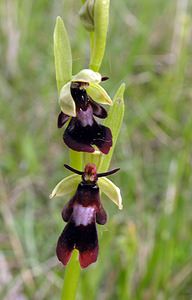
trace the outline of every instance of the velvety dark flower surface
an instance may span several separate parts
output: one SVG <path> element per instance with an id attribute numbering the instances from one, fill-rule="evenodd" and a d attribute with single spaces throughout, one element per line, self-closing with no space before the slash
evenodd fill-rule
<path id="1" fill-rule="evenodd" d="M 70 148 L 76 151 L 89 152 L 95 152 L 95 148 L 92 146 L 96 146 L 102 153 L 107 154 L 112 146 L 112 136 L 110 128 L 107 127 L 100 124 L 95 120 L 94 116 L 103 119 L 107 117 L 107 113 L 105 109 L 99 104 L 95 102 L 87 92 L 87 89 L 90 88 L 89 83 L 84 81 L 72 81 L 70 84 L 70 96 L 73 100 L 69 102 L 73 109 L 71 115 L 67 114 L 62 111 L 61 112 L 58 117 L 58 127 L 60 128 L 71 118 L 67 127 L 64 132 L 63 139 L 66 145 Z M 69 107 L 66 108 L 67 98 L 67 95 L 69 95 L 69 88 L 67 84 L 62 95 L 61 99 L 63 99 L 65 111 L 68 111 Z M 94 86 L 93 91 L 98 88 L 98 86 Z M 96 97 L 99 95 L 93 93 Z M 106 96 L 104 93 L 104 99 Z"/>
<path id="2" fill-rule="evenodd" d="M 62 218 L 67 224 L 58 240 L 56 252 L 59 260 L 65 265 L 67 264 L 71 256 L 73 250 L 76 249 L 79 251 L 79 261 L 82 268 L 85 268 L 97 260 L 98 252 L 98 240 L 96 227 L 96 223 L 103 225 L 107 220 L 107 215 L 100 201 L 99 188 L 97 184 L 98 177 L 101 177 L 106 175 L 115 173 L 118 169 L 105 173 L 97 174 L 95 165 L 91 164 L 87 164 L 83 172 L 75 170 L 68 166 L 66 167 L 78 174 L 82 174 L 82 180 L 78 186 L 75 194 L 69 202 L 64 207 L 62 213 Z"/>

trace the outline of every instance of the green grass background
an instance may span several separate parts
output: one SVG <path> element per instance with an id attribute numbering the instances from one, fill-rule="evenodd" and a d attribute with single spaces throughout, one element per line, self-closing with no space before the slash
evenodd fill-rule
<path id="1" fill-rule="evenodd" d="M 191 171 L 192 161 L 192 17 L 191 1 L 186 0 L 169 1 L 163 0 L 117 0 L 112 0 L 110 10 L 110 23 L 106 52 L 101 70 L 102 74 L 111 78 L 103 84 L 112 97 L 122 81 L 126 83 L 125 104 L 125 117 L 113 158 L 112 167 L 120 167 L 121 171 L 111 179 L 122 189 L 124 210 L 120 211 L 107 199 L 103 199 L 104 206 L 108 212 L 108 222 L 106 226 L 99 226 L 100 252 L 98 262 L 86 270 L 82 271 L 77 300 L 181 300 L 192 299 L 192 175 Z M 88 66 L 89 58 L 89 48 L 88 35 L 81 25 L 77 14 L 82 1 L 72 0 L 37 0 L 0 0 L 0 163 L 1 168 L 0 183 L 0 299 L 7 300 L 44 299 L 58 300 L 60 295 L 64 270 L 55 257 L 55 247 L 58 237 L 64 226 L 60 213 L 66 199 L 61 198 L 49 200 L 48 196 L 56 183 L 69 173 L 63 167 L 63 163 L 68 163 L 68 152 L 62 141 L 63 130 L 58 130 L 56 126 L 57 116 L 59 111 L 54 69 L 53 46 L 53 33 L 56 15 L 62 15 L 69 33 L 73 55 L 73 73 Z"/>

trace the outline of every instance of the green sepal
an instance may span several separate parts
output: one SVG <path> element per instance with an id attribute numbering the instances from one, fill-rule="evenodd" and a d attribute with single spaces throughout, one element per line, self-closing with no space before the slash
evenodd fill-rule
<path id="1" fill-rule="evenodd" d="M 78 185 L 81 181 L 81 176 L 76 174 L 74 174 L 65 178 L 58 183 L 53 190 L 49 197 L 50 197 L 51 200 L 53 197 L 64 196 L 68 194 L 73 193 L 76 191 Z"/>
<path id="2" fill-rule="evenodd" d="M 99 178 L 98 183 L 101 192 L 102 192 L 111 200 L 117 205 L 119 209 L 122 209 L 123 207 L 122 203 L 122 199 L 121 195 L 120 190 L 114 183 L 107 178 L 105 177 L 101 177 L 103 178 Z"/>
<path id="3" fill-rule="evenodd" d="M 70 90 L 71 84 L 71 82 L 69 82 L 62 87 L 59 99 L 59 104 L 62 111 L 64 113 L 70 116 L 75 117 L 76 115 L 76 106 L 73 98 L 71 94 L 71 88 Z"/>
<path id="4" fill-rule="evenodd" d="M 90 82 L 89 86 L 86 89 L 87 94 L 92 98 L 95 102 L 105 104 L 112 105 L 113 103 L 110 97 L 102 86 L 101 86 L 97 83 Z"/>
<path id="5" fill-rule="evenodd" d="M 72 81 L 82 82 L 89 83 L 100 83 L 101 81 L 101 74 L 90 69 L 84 69 L 82 70 L 72 77 Z"/>
<path id="6" fill-rule="evenodd" d="M 72 76 L 72 57 L 70 44 L 67 32 L 62 19 L 58 16 L 56 20 L 56 23 L 54 31 L 54 52 L 55 62 L 56 78 L 58 91 L 60 94 L 60 91 L 64 84 L 71 80 Z"/>
<path id="7" fill-rule="evenodd" d="M 122 124 L 124 113 L 124 97 L 125 85 L 123 82 L 115 94 L 113 101 L 113 105 L 110 108 L 109 112 L 108 113 L 108 117 L 104 120 L 103 124 L 111 129 L 113 140 L 113 146 L 111 147 L 110 152 L 106 155 L 101 154 L 99 163 L 97 166 L 98 172 L 105 172 L 109 167 L 110 163 L 114 150 L 117 140 Z"/>

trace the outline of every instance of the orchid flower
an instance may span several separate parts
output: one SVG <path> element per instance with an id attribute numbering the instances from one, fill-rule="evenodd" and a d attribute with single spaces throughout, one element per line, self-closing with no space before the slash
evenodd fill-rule
<path id="1" fill-rule="evenodd" d="M 71 256 L 73 250 L 76 249 L 79 251 L 79 261 L 82 268 L 85 268 L 96 261 L 98 256 L 98 238 L 97 234 L 96 223 L 103 225 L 107 222 L 107 215 L 100 200 L 100 191 L 105 193 L 110 199 L 118 205 L 119 209 L 122 209 L 122 200 L 119 188 L 113 184 L 110 180 L 103 176 L 111 175 L 120 169 L 116 169 L 103 173 L 97 173 L 96 166 L 90 163 L 85 166 L 84 171 L 79 171 L 67 165 L 64 166 L 75 173 L 59 182 L 52 192 L 50 198 L 57 196 L 62 196 L 72 192 L 76 192 L 71 199 L 64 207 L 62 213 L 62 218 L 67 224 L 58 240 L 56 251 L 58 259 L 65 265 L 67 264 Z"/>
<path id="2" fill-rule="evenodd" d="M 102 77 L 100 73 L 92 71 L 91 69 L 84 69 L 72 77 L 71 81 L 68 81 L 61 89 L 59 100 L 61 111 L 58 117 L 58 127 L 61 128 L 70 119 L 63 136 L 63 140 L 68 147 L 76 151 L 91 152 L 95 151 L 94 145 L 104 154 L 108 153 L 112 144 L 112 136 L 110 128 L 97 123 L 94 116 L 103 119 L 107 117 L 107 111 L 98 103 L 112 105 L 112 101 L 106 91 L 101 87 L 100 82 L 109 78 L 105 77 Z"/>

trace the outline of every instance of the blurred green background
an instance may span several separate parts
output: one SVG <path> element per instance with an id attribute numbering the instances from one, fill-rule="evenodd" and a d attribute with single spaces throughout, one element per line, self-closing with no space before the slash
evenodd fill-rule
<path id="1" fill-rule="evenodd" d="M 108 222 L 106 226 L 99 226 L 100 252 L 98 262 L 86 270 L 82 271 L 77 300 L 176 300 L 192 299 L 192 176 L 191 172 L 192 158 L 192 20 L 192 3 L 187 0 L 168 1 L 164 0 L 117 0 L 112 0 L 110 10 L 110 23 L 106 53 L 100 73 L 111 78 L 104 85 L 112 97 L 122 81 L 126 83 L 125 103 L 126 107 L 124 121 L 113 158 L 112 167 L 120 167 L 122 171 L 111 179 L 122 189 L 124 210 L 120 211 L 107 199 L 103 199 L 103 203 L 108 213 Z M 48 196 L 56 183 L 69 173 L 63 169 L 63 163 L 68 162 L 68 152 L 62 141 L 63 130 L 58 130 L 56 126 L 58 111 L 57 92 L 54 69 L 53 46 L 53 33 L 56 15 L 62 15 L 69 33 L 73 55 L 73 73 L 88 66 L 89 58 L 89 47 L 88 34 L 81 25 L 77 15 L 82 1 L 70 0 L 0 0 L 0 7 L 0 154 L 1 158 L 0 191 L 0 299 L 7 300 L 46 299 L 59 300 L 64 270 L 55 257 L 55 245 L 64 225 L 60 215 L 61 210 L 67 199 L 61 198 L 50 200 Z"/>

